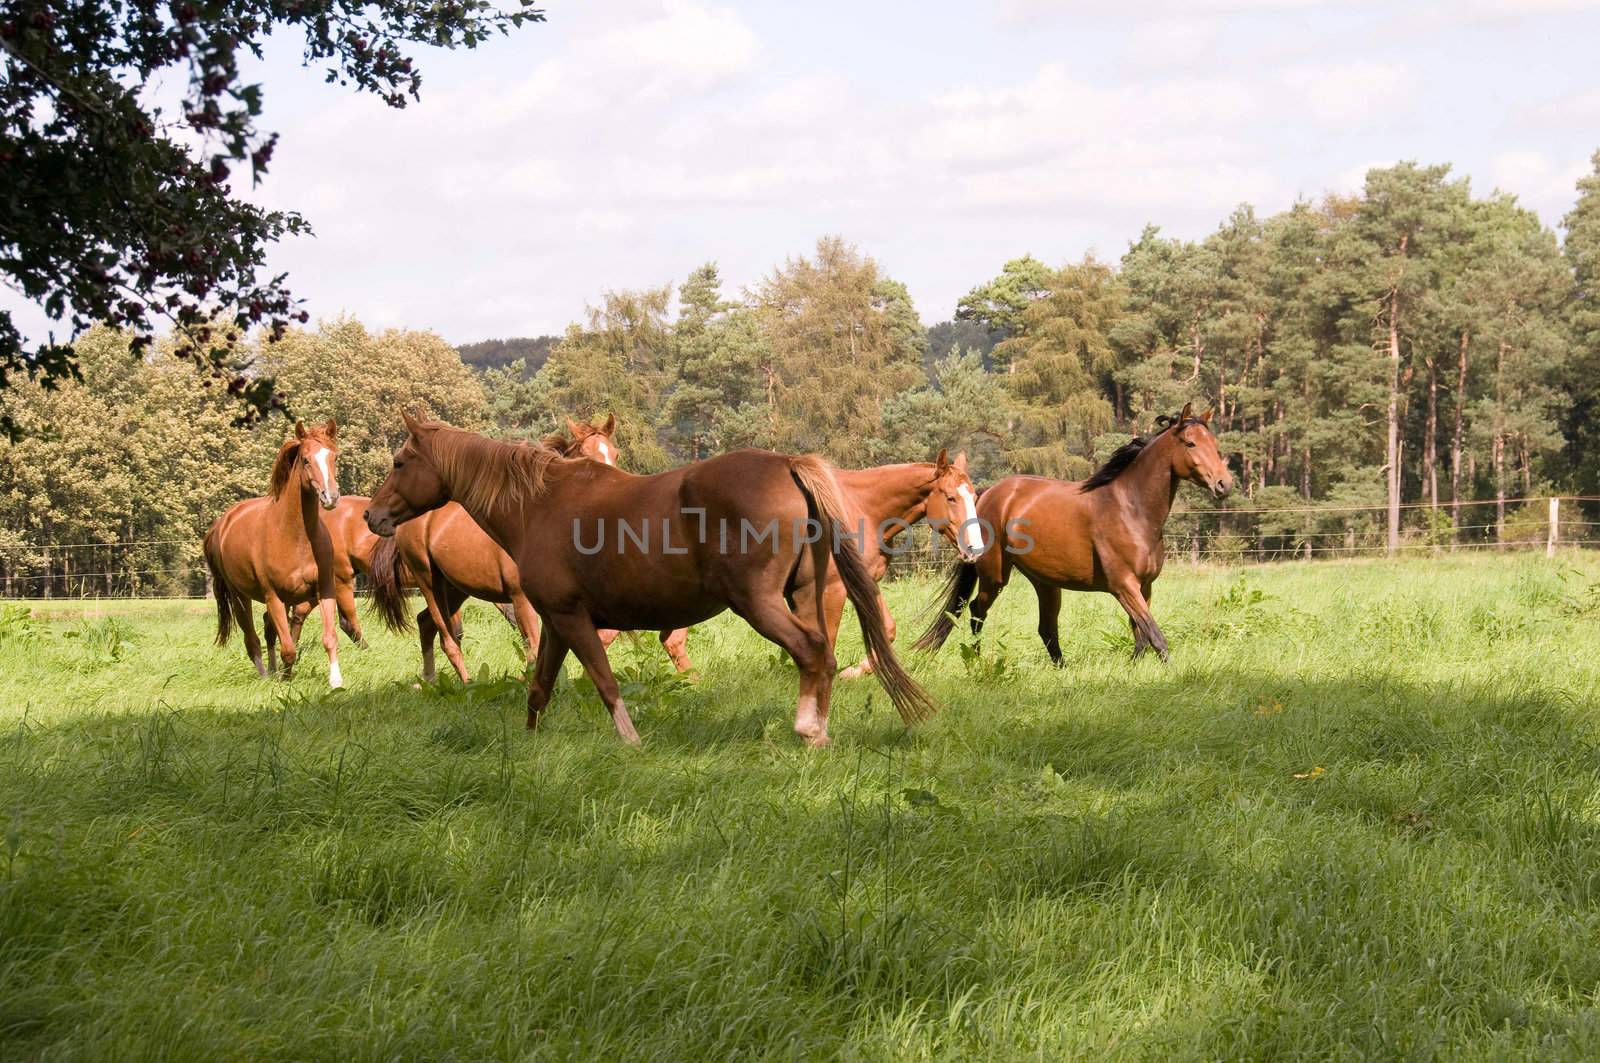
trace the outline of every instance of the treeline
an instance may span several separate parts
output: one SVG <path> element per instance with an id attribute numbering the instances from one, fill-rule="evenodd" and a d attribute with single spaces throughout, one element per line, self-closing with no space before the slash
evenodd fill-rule
<path id="1" fill-rule="evenodd" d="M 964 448 L 980 483 L 1016 471 L 1080 478 L 1129 436 L 1190 400 L 1216 406 L 1215 426 L 1249 500 L 1229 505 L 1282 515 L 1212 516 L 1197 495 L 1177 528 L 1202 531 L 1213 546 L 1262 537 L 1286 550 L 1310 543 L 1497 541 L 1540 534 L 1541 514 L 1504 501 L 1543 493 L 1600 494 L 1600 435 L 1591 424 L 1600 395 L 1600 153 L 1565 221 L 1565 242 L 1506 194 L 1478 198 L 1446 168 L 1406 164 L 1370 172 L 1362 194 L 1301 204 L 1266 219 L 1241 206 L 1203 241 L 1173 240 L 1148 227 L 1116 263 L 1089 258 L 1060 265 L 1020 256 L 960 299 L 954 319 L 925 328 L 904 286 L 846 241 L 831 237 L 736 293 L 708 263 L 675 286 L 607 293 L 559 338 L 493 340 L 455 350 L 432 332 L 370 331 L 345 318 L 268 343 L 248 337 L 239 354 L 278 379 L 297 413 L 341 420 L 343 489 L 366 494 L 380 482 L 398 438 L 397 407 L 417 402 L 462 425 L 517 438 L 541 434 L 571 418 L 617 414 L 626 466 L 648 472 L 744 445 L 824 453 L 845 466 L 928 458 L 941 446 Z M 193 372 L 161 346 L 135 359 L 125 336 L 101 328 L 78 342 L 83 381 L 54 389 L 15 387 L 2 401 L 25 435 L 0 447 L 0 579 L 12 594 L 45 586 L 89 588 L 103 571 L 103 594 L 181 574 L 205 525 L 232 500 L 264 490 L 267 461 L 285 426 L 235 429 L 225 397 L 195 387 Z M 63 543 L 134 542 L 113 559 L 73 556 Z"/>

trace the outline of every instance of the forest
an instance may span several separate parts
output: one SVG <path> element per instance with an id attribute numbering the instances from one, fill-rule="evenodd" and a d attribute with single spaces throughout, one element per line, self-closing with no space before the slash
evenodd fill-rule
<path id="1" fill-rule="evenodd" d="M 1508 194 L 1478 195 L 1446 165 L 1403 164 L 1370 171 L 1360 194 L 1303 202 L 1266 218 L 1242 204 L 1203 240 L 1176 239 L 1149 225 L 1116 261 L 1018 256 L 975 284 L 946 321 L 926 327 L 906 288 L 848 240 L 829 235 L 753 284 L 733 291 L 712 262 L 652 289 L 606 291 L 559 337 L 489 340 L 457 348 L 428 330 L 371 330 L 351 318 L 232 339 L 256 375 L 273 377 L 297 416 L 340 419 L 344 490 L 363 494 L 379 483 L 400 433 L 397 408 L 414 402 L 455 423 L 510 438 L 534 437 L 573 418 L 617 414 L 624 467 L 645 473 L 743 446 L 821 452 L 845 467 L 927 458 L 941 446 L 965 450 L 980 484 L 1016 471 L 1079 479 L 1125 440 L 1190 401 L 1213 406 L 1221 449 L 1232 455 L 1241 490 L 1220 514 L 1192 496 L 1172 527 L 1221 554 L 1255 541 L 1292 553 L 1310 545 L 1473 545 L 1543 537 L 1543 510 L 1518 500 L 1555 493 L 1584 499 L 1600 488 L 1600 152 L 1558 234 Z M 140 348 L 133 337 L 102 325 L 75 344 L 81 379 L 52 387 L 19 383 L 0 402 L 22 434 L 0 444 L 0 587 L 8 594 L 192 591 L 196 543 L 210 521 L 234 500 L 264 491 L 268 459 L 287 427 L 281 419 L 241 428 L 224 387 L 200 388 L 170 341 Z"/>

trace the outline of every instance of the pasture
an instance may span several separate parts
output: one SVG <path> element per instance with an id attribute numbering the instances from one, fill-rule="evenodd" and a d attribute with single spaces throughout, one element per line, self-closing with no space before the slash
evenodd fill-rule
<path id="1" fill-rule="evenodd" d="M 512 629 L 483 605 L 469 608 L 465 649 L 480 682 L 417 690 L 415 637 L 388 635 L 364 612 L 371 650 L 342 649 L 347 691 L 329 693 L 320 653 L 307 653 L 291 683 L 258 680 L 237 643 L 215 649 L 210 602 L 42 603 L 0 617 L 0 1058 L 860 1058 L 869 1059 L 1344 1056 L 1485 1057 L 1524 1052 L 1592 1059 L 1600 1045 L 1600 557 L 1576 554 L 1320 563 L 1240 570 L 1173 566 L 1157 585 L 1153 608 L 1172 645 L 1172 663 L 1126 660 L 1133 645 L 1121 610 L 1108 595 L 1065 595 L 1060 671 L 1036 641 L 1033 590 L 1017 579 L 992 613 L 982 655 L 963 648 L 965 625 L 937 657 L 907 660 L 945 710 L 909 735 L 871 679 L 837 686 L 831 750 L 808 750 L 791 732 L 795 675 L 777 649 L 727 615 L 690 634 L 699 682 L 679 681 L 652 638 L 611 651 L 644 745 L 625 749 L 573 660 L 539 733 L 528 734 Z M 931 581 L 887 584 L 907 646 Z M 852 620 L 838 651 L 847 664 L 861 651 Z"/>

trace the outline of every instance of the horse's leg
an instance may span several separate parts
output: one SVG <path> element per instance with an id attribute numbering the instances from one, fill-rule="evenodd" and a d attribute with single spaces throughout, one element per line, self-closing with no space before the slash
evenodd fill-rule
<path id="1" fill-rule="evenodd" d="M 264 678 L 269 674 L 268 668 L 264 665 L 262 657 L 262 643 L 256 631 L 249 601 L 241 597 L 235 596 L 230 606 L 245 643 L 246 650 L 259 675 Z M 267 631 L 270 638 L 272 630 L 269 624 Z"/>
<path id="2" fill-rule="evenodd" d="M 536 730 L 541 713 L 548 703 L 553 693 L 555 684 L 568 652 L 566 644 L 552 630 L 546 630 L 537 650 L 534 674 L 529 685 L 527 703 L 528 707 L 527 728 Z"/>
<path id="3" fill-rule="evenodd" d="M 526 597 L 518 590 L 512 592 L 512 600 L 510 604 L 511 618 L 520 635 L 524 645 L 526 662 L 532 663 L 536 662 L 540 638 L 540 628 L 537 614 Z"/>
<path id="4" fill-rule="evenodd" d="M 1062 598 L 1060 588 L 1042 579 L 1032 579 L 1038 598 L 1039 612 L 1038 633 L 1054 665 L 1058 667 L 1063 666 L 1063 658 L 1060 647 L 1058 626 L 1060 609 Z"/>
<path id="5" fill-rule="evenodd" d="M 1112 592 L 1128 614 L 1136 636 L 1133 658 L 1137 659 L 1144 651 L 1146 647 L 1153 648 L 1163 662 L 1168 660 L 1168 648 L 1165 638 L 1150 611 L 1143 586 L 1138 578 L 1130 573 L 1114 581 Z"/>
<path id="6" fill-rule="evenodd" d="M 282 677 L 287 680 L 291 678 L 293 666 L 298 656 L 297 646 L 292 635 L 286 609 L 281 599 L 269 590 L 265 604 L 266 621 L 272 628 L 279 646 L 279 651 L 282 664 Z"/>
<path id="7" fill-rule="evenodd" d="M 277 629 L 271 618 L 270 611 L 263 607 L 262 621 L 266 645 L 266 653 L 268 669 L 266 674 L 276 676 L 278 672 L 277 653 Z"/>
<path id="8" fill-rule="evenodd" d="M 434 641 L 437 630 L 432 617 L 432 612 L 425 607 L 416 616 L 422 660 L 422 681 L 432 683 L 436 677 Z"/>
<path id="9" fill-rule="evenodd" d="M 365 639 L 358 619 L 353 580 L 348 582 L 342 581 L 336 584 L 335 595 L 338 606 L 340 628 L 360 649 L 368 649 L 368 644 Z"/>
<path id="10" fill-rule="evenodd" d="M 687 628 L 681 629 L 660 631 L 659 637 L 662 645 L 678 673 L 690 673 L 694 669 L 687 652 Z"/>
<path id="11" fill-rule="evenodd" d="M 436 571 L 431 580 L 419 580 L 420 589 L 440 642 L 448 659 L 463 684 L 470 682 L 470 676 L 466 668 L 457 638 L 453 632 L 450 621 L 453 611 L 447 611 L 441 607 L 449 605 L 449 584 Z"/>
<path id="12" fill-rule="evenodd" d="M 980 638 L 989 610 L 1004 588 L 1009 578 L 1011 565 L 1006 551 L 1002 549 L 992 549 L 985 553 L 977 563 L 979 576 L 978 587 L 969 604 L 970 625 L 974 641 Z"/>
<path id="13" fill-rule="evenodd" d="M 825 587 L 803 595 L 798 588 L 795 594 L 796 610 L 791 611 L 780 595 L 731 604 L 733 609 L 759 633 L 788 652 L 799 670 L 800 678 L 794 730 L 813 746 L 820 747 L 830 744 L 827 730 L 832 681 L 836 668 L 836 661 L 824 629 L 806 624 L 799 615 L 806 598 L 811 598 L 819 615 L 826 609 L 827 595 Z"/>
<path id="14" fill-rule="evenodd" d="M 342 676 L 338 659 L 338 648 L 339 622 L 337 602 L 333 596 L 319 598 L 319 607 L 323 627 L 322 643 L 329 660 L 329 685 L 331 689 L 339 689 L 343 687 Z"/>
<path id="15" fill-rule="evenodd" d="M 597 631 L 587 613 L 553 613 L 547 617 L 546 641 L 557 638 L 567 645 L 578 658 L 609 711 L 619 735 L 626 743 L 638 745 L 639 738 L 627 710 Z"/>

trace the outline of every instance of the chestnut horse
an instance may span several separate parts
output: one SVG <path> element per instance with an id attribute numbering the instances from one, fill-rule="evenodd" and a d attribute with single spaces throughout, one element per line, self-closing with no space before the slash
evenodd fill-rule
<path id="1" fill-rule="evenodd" d="M 416 617 L 423 660 L 423 681 L 436 678 L 433 645 L 435 634 L 462 683 L 471 682 L 459 645 L 462 637 L 459 610 L 469 596 L 495 603 L 521 636 L 528 662 L 534 661 L 538 643 L 538 619 L 521 590 L 515 562 L 480 529 L 458 504 L 450 503 L 402 526 L 391 539 L 382 539 L 372 557 L 374 606 L 391 630 L 404 631 L 411 623 L 403 601 L 403 585 L 419 586 L 426 606 Z M 542 443 L 568 457 L 584 457 L 614 466 L 619 452 L 614 437 L 617 422 L 612 414 L 601 427 L 568 420 L 568 435 L 548 434 Z M 679 672 L 692 667 L 686 655 L 686 630 L 661 632 L 661 639 Z M 608 646 L 619 634 L 615 630 L 601 632 L 602 642 Z"/>
<path id="2" fill-rule="evenodd" d="M 408 435 L 366 516 L 371 530 L 390 537 L 397 526 L 455 499 L 517 564 L 521 589 L 545 624 L 528 696 L 528 727 L 536 726 L 568 652 L 576 653 L 625 742 L 639 741 L 596 629 L 661 630 L 688 627 L 730 608 L 794 659 L 800 673 L 795 730 L 814 745 L 824 745 L 835 662 L 827 636 L 825 589 L 830 565 L 837 565 L 876 667 L 875 674 L 906 723 L 935 712 L 932 701 L 896 660 L 884 626 L 877 586 L 849 536 L 832 533 L 851 526 L 852 514 L 826 461 L 745 449 L 650 476 L 634 476 L 598 462 L 563 458 L 546 445 L 511 445 L 404 414 Z"/>
<path id="3" fill-rule="evenodd" d="M 340 540 L 330 534 L 317 508 L 334 511 L 341 501 L 336 477 L 337 425 L 333 420 L 310 429 L 297 421 L 294 437 L 281 447 L 272 470 L 268 496 L 238 502 L 215 521 L 206 534 L 203 545 L 218 610 L 217 645 L 227 643 L 235 623 L 240 627 L 249 656 L 261 676 L 278 671 L 274 650 L 281 649 L 284 678 L 289 676 L 297 656 L 298 622 L 291 626 L 290 611 L 314 601 L 320 602 L 323 624 L 323 645 L 328 655 L 330 687 L 343 686 L 337 655 L 336 604 L 342 571 L 347 592 L 351 564 Z M 263 620 L 267 641 L 267 661 L 264 665 L 251 614 L 251 600 L 265 603 Z"/>
<path id="4" fill-rule="evenodd" d="M 958 454 L 952 462 L 943 448 L 934 462 L 894 464 L 859 470 L 835 470 L 835 477 L 869 534 L 862 537 L 864 558 L 875 581 L 881 582 L 888 569 L 887 547 L 919 520 L 925 519 L 968 560 L 975 560 L 982 552 L 983 544 L 976 512 L 977 493 L 968 477 L 965 452 Z M 845 598 L 844 587 L 836 575 L 829 580 L 829 640 L 833 644 L 840 626 Z M 840 678 L 851 679 L 873 672 L 870 653 L 861 662 L 841 673 Z M 895 638 L 896 624 L 885 603 L 883 619 L 890 641 Z"/>
<path id="5" fill-rule="evenodd" d="M 1122 446 L 1089 480 L 1068 482 L 1035 476 L 1010 476 L 982 492 L 977 513 L 992 541 L 977 563 L 958 562 L 951 571 L 941 615 L 915 645 L 920 649 L 936 649 L 948 638 L 963 607 L 970 601 L 972 633 L 980 635 L 986 615 L 1016 567 L 1034 586 L 1039 600 L 1039 634 L 1054 664 L 1063 662 L 1057 629 L 1062 590 L 1111 592 L 1127 612 L 1135 639 L 1134 658 L 1152 647 L 1164 662 L 1169 648 L 1149 609 L 1153 583 L 1162 570 L 1164 559 L 1163 529 L 1180 481 L 1188 480 L 1220 499 L 1230 494 L 1233 478 L 1209 428 L 1212 411 L 1195 418 L 1187 404 L 1176 418 L 1158 418 L 1160 431 Z"/>

